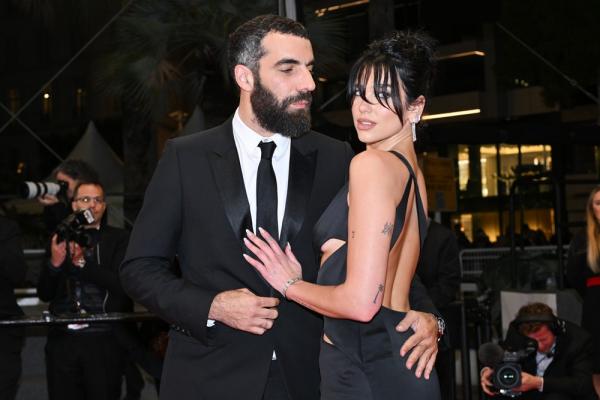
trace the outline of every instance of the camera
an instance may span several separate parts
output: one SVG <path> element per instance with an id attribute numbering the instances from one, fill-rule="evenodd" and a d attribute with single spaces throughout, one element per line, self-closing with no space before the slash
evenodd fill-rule
<path id="1" fill-rule="evenodd" d="M 19 192 L 23 198 L 27 199 L 31 199 L 42 196 L 47 195 L 53 195 L 57 197 L 66 202 L 66 196 L 68 187 L 68 183 L 64 181 L 58 181 L 57 183 L 51 182 L 42 182 L 26 181 L 21 184 Z"/>
<path id="2" fill-rule="evenodd" d="M 495 343 L 485 343 L 480 347 L 478 352 L 479 358 L 482 364 L 493 369 L 492 379 L 492 383 L 496 391 L 505 396 L 512 397 L 520 396 L 521 392 L 514 392 L 513 389 L 521 385 L 521 374 L 522 372 L 521 361 L 537 350 L 537 344 L 534 340 L 528 339 L 524 343 L 522 348 L 517 349 L 511 348 L 504 349 Z"/>
<path id="3" fill-rule="evenodd" d="M 70 215 L 58 224 L 55 232 L 57 235 L 57 242 L 59 243 L 63 241 L 72 241 L 84 248 L 88 248 L 92 247 L 97 243 L 98 237 L 98 231 L 95 229 L 86 229 L 86 226 L 95 222 L 93 214 L 90 209 L 78 211 Z"/>

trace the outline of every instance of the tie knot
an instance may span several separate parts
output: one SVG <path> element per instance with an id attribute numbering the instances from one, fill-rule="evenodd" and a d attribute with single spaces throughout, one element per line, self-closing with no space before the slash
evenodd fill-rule
<path id="1" fill-rule="evenodd" d="M 261 151 L 261 157 L 262 159 L 271 160 L 276 146 L 275 142 L 271 141 L 267 142 L 260 142 L 258 146 L 260 147 Z"/>

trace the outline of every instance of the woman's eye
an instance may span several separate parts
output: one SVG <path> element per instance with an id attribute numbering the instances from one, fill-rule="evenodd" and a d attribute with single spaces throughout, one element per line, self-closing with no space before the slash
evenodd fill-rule
<path id="1" fill-rule="evenodd" d="M 391 94 L 387 92 L 380 92 L 376 94 L 379 99 L 389 99 L 391 96 Z"/>

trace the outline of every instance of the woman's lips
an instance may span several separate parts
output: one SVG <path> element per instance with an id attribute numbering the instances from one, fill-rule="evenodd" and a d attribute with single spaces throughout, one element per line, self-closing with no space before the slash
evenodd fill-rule
<path id="1" fill-rule="evenodd" d="M 373 128 L 376 124 L 375 122 L 365 119 L 360 118 L 362 119 L 356 119 L 356 128 L 360 130 L 368 130 Z"/>

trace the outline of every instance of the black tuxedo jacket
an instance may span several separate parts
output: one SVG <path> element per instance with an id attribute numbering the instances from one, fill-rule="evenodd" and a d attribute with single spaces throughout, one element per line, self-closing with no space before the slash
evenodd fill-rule
<path id="1" fill-rule="evenodd" d="M 319 400 L 319 382 L 318 355 L 322 324 L 321 317 L 292 302 L 281 300 L 274 327 L 261 336 L 236 330 L 218 322 L 212 327 L 206 328 L 207 316 L 215 294 L 227 290 L 245 288 L 260 296 L 272 296 L 272 290 L 242 257 L 244 230 L 252 227 L 251 218 L 230 119 L 222 125 L 201 133 L 169 141 L 147 190 L 142 209 L 137 219 L 121 271 L 122 284 L 131 296 L 150 310 L 180 328 L 172 329 L 161 382 L 161 399 L 261 399 L 274 348 L 282 368 L 288 391 L 294 400 Z M 348 145 L 315 132 L 310 132 L 291 141 L 290 166 L 287 201 L 280 237 L 281 244 L 289 241 L 303 268 L 303 278 L 314 283 L 318 270 L 318 254 L 312 246 L 312 230 L 317 219 L 346 180 L 352 151 Z M 175 275 L 168 266 L 176 255 L 181 268 L 181 278 Z"/>

